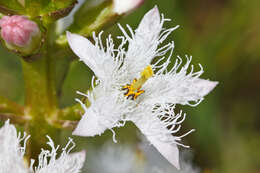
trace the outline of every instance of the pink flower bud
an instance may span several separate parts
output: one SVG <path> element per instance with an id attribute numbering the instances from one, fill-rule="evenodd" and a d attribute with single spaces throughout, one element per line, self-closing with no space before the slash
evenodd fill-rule
<path id="1" fill-rule="evenodd" d="M 32 36 L 35 35 L 40 32 L 38 27 L 36 23 L 32 21 L 28 20 L 28 18 L 24 16 L 21 16 L 16 15 L 12 16 L 5 16 L 0 20 L 1 34 L 2 38 L 7 42 L 11 44 L 14 44 L 21 47 L 25 46 L 29 42 L 30 42 Z"/>
<path id="2" fill-rule="evenodd" d="M 35 48 L 39 46 L 40 38 L 41 33 L 36 23 L 30 20 L 25 16 L 22 16 L 14 15 L 12 16 L 4 16 L 1 20 L 0 18 L 1 36 L 4 41 L 5 41 L 6 45 L 9 49 L 21 51 L 19 52 L 23 53 L 28 54 L 34 50 L 35 50 Z"/>

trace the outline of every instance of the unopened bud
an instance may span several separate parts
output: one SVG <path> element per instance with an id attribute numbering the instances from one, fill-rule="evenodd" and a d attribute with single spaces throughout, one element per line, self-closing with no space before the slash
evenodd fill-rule
<path id="1" fill-rule="evenodd" d="M 36 23 L 30 20 L 25 16 L 21 16 L 16 15 L 12 16 L 5 16 L 0 20 L 1 34 L 2 39 L 5 41 L 6 47 L 12 50 L 15 50 L 19 52 L 24 55 L 28 55 L 34 53 L 34 51 L 38 49 L 40 44 L 41 37 L 41 33 Z"/>
<path id="2" fill-rule="evenodd" d="M 114 0 L 114 10 L 117 14 L 121 15 L 122 14 L 127 13 L 139 7 L 144 1 L 145 0 Z"/>

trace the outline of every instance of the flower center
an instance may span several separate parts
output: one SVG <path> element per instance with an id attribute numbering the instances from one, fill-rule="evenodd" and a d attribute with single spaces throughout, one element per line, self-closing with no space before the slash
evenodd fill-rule
<path id="1" fill-rule="evenodd" d="M 127 84 L 124 86 L 123 86 L 122 90 L 126 90 L 127 91 L 123 94 L 127 97 L 127 99 L 131 98 L 130 99 L 134 100 L 140 95 L 145 92 L 143 91 L 145 90 L 141 90 L 142 85 L 151 77 L 152 77 L 153 73 L 152 67 L 149 64 L 141 73 L 141 77 L 138 79 L 134 79 L 132 83 L 131 84 Z"/>

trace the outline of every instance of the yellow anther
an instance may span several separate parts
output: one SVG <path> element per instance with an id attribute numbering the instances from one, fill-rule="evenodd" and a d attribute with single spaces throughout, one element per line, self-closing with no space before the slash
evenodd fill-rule
<path id="1" fill-rule="evenodd" d="M 141 90 L 142 85 L 151 77 L 152 77 L 153 73 L 152 67 L 150 65 L 148 66 L 141 72 L 141 77 L 137 80 L 138 79 L 134 79 L 132 83 L 130 84 L 125 85 L 122 89 L 125 90 L 127 90 L 125 94 L 124 95 L 128 98 L 130 98 L 134 100 L 140 95 L 145 92 L 143 91 L 145 90 Z"/>

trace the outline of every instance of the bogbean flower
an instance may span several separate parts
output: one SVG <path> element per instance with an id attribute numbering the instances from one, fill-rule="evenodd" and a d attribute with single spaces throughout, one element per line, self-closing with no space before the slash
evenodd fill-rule
<path id="1" fill-rule="evenodd" d="M 199 78 L 203 71 L 201 66 L 199 71 L 194 72 L 191 62 L 191 57 L 186 57 L 187 62 L 183 65 L 182 60 L 179 56 L 176 61 L 170 69 L 169 66 L 174 47 L 173 42 L 160 46 L 171 32 L 175 30 L 178 26 L 168 29 L 163 28 L 163 23 L 169 19 L 161 18 L 157 7 L 153 7 L 143 18 L 137 29 L 134 31 L 127 25 L 130 35 L 119 25 L 124 36 L 120 36 L 121 43 L 116 49 L 110 35 L 106 40 L 106 48 L 102 43 L 101 33 L 98 37 L 93 34 L 95 45 L 83 37 L 75 34 L 67 33 L 69 44 L 74 52 L 87 66 L 91 68 L 97 77 L 92 83 L 93 90 L 85 95 L 92 104 L 89 108 L 79 101 L 85 110 L 84 114 L 73 134 L 83 136 L 91 136 L 100 135 L 108 128 L 115 134 L 112 128 L 124 126 L 126 121 L 132 121 L 163 156 L 172 164 L 179 169 L 179 153 L 177 145 L 183 145 L 179 142 L 183 136 L 189 134 L 192 130 L 181 136 L 173 135 L 180 130 L 181 124 L 184 120 L 186 115 L 181 112 L 175 114 L 174 109 L 176 104 L 195 106 L 201 102 L 205 96 L 216 86 L 217 82 L 213 82 Z M 156 57 L 156 61 L 151 65 L 151 61 Z M 128 51 L 125 50 L 128 44 Z"/>
<path id="2" fill-rule="evenodd" d="M 23 158 L 25 153 L 26 143 L 30 136 L 25 134 L 21 136 L 21 133 L 17 133 L 16 129 L 13 125 L 9 124 L 9 121 L 6 121 L 4 125 L 0 130 L 0 149 L 1 147 L 0 154 L 0 172 L 7 173 L 15 172 L 18 173 L 75 173 L 79 173 L 83 165 L 85 158 L 85 153 L 84 151 L 72 154 L 69 153 L 75 145 L 71 138 L 66 146 L 62 150 L 62 152 L 59 158 L 57 158 L 57 151 L 59 146 L 56 147 L 50 137 L 46 136 L 49 140 L 48 144 L 51 148 L 51 150 L 42 150 L 38 158 L 39 158 L 38 162 L 38 166 L 34 166 L 34 160 L 32 160 L 29 169 L 26 165 Z M 19 145 L 22 143 L 24 145 Z"/>

